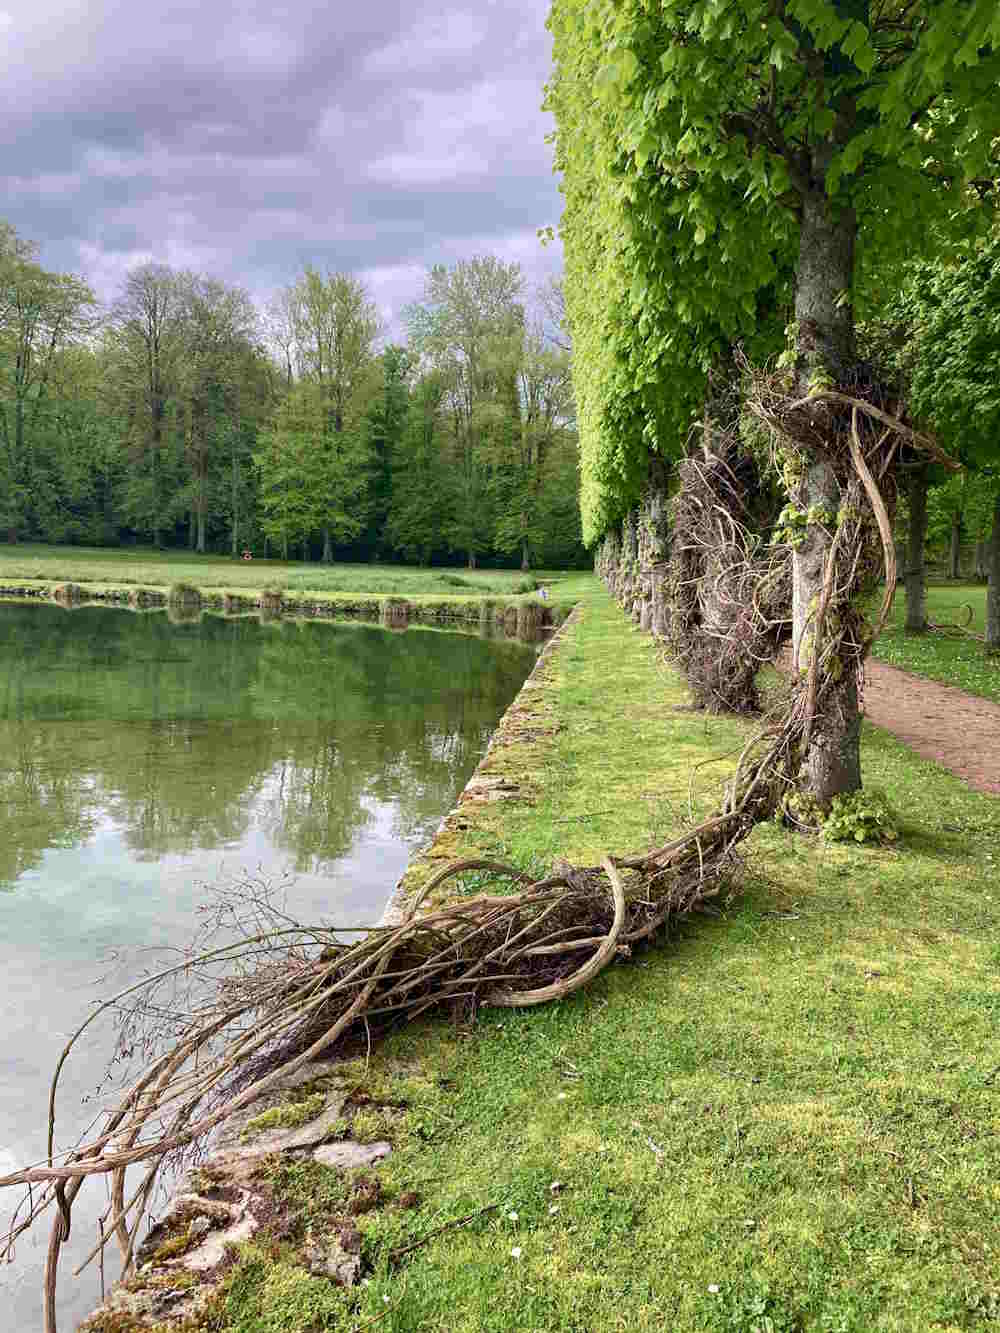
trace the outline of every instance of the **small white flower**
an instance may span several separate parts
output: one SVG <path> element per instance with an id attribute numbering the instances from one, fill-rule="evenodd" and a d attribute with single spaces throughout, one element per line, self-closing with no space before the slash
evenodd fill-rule
<path id="1" fill-rule="evenodd" d="M 514 1247 L 511 1251 L 511 1257 L 515 1259 L 515 1260 L 520 1258 L 522 1254 L 522 1247 Z"/>
<path id="2" fill-rule="evenodd" d="M 709 1293 L 716 1294 L 720 1291 L 719 1285 L 714 1283 L 709 1285 L 707 1289 Z"/>
<path id="3" fill-rule="evenodd" d="M 560 1210 L 560 1205 L 554 1204 L 549 1207 L 549 1216 L 557 1214 Z"/>
<path id="4" fill-rule="evenodd" d="M 512 1210 L 508 1214 L 508 1218 L 513 1222 L 518 1222 L 518 1213 Z"/>
<path id="5" fill-rule="evenodd" d="M 390 1303 L 390 1297 L 387 1295 L 383 1295 L 383 1303 L 388 1304 Z"/>
<path id="6" fill-rule="evenodd" d="M 550 1193 L 556 1194 L 562 1189 L 562 1182 L 555 1180 L 549 1185 Z"/>
<path id="7" fill-rule="evenodd" d="M 568 1095 L 566 1092 L 560 1092 L 557 1096 L 557 1100 L 566 1100 Z"/>

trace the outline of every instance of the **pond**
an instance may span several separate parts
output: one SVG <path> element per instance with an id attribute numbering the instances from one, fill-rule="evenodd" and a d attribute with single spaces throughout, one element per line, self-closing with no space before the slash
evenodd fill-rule
<path id="1" fill-rule="evenodd" d="M 0 1138 L 0 1174 L 44 1155 L 47 1084 L 62 1044 L 93 1000 L 140 974 L 152 951 L 188 940 L 213 887 L 258 878 L 282 896 L 288 911 L 302 920 L 350 924 L 376 922 L 414 847 L 429 836 L 460 791 L 535 659 L 535 648 L 516 642 L 416 628 L 400 633 L 368 625 L 201 617 L 195 623 L 172 624 L 165 613 L 0 604 Z M 104 1187 L 91 1183 L 74 1210 L 73 1237 L 60 1265 L 60 1333 L 93 1309 L 99 1295 L 94 1267 L 75 1281 L 70 1272 L 94 1243 Z M 0 1269 L 0 1305 L 18 1333 L 42 1329 L 39 1284 L 48 1224 L 33 1237 L 22 1237 L 14 1266 Z M 107 1032 L 70 1068 L 61 1090 L 61 1143 L 67 1147 L 89 1120 L 111 1038 Z M 0 1226 L 4 1230 L 19 1191 L 0 1191 Z"/>

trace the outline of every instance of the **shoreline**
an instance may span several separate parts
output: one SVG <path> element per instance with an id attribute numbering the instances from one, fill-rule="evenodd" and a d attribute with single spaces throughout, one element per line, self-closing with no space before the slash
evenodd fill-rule
<path id="1" fill-rule="evenodd" d="M 456 598 L 436 594 L 416 595 L 409 598 L 388 594 L 359 596 L 347 593 L 296 595 L 270 593 L 266 590 L 198 590 L 198 596 L 180 604 L 185 613 L 204 610 L 233 617 L 258 612 L 277 618 L 333 619 L 346 616 L 371 619 L 400 628 L 409 622 L 438 624 L 445 622 L 495 624 L 514 634 L 563 624 L 573 604 L 556 599 L 542 601 L 534 594 Z M 25 582 L 0 586 L 0 602 L 56 603 L 66 608 L 102 604 L 122 609 L 149 610 L 168 608 L 171 604 L 169 591 L 153 587 L 97 586 L 47 582 L 35 583 Z"/>
<path id="2" fill-rule="evenodd" d="M 226 1124 L 200 1168 L 184 1173 L 138 1250 L 134 1276 L 114 1283 L 106 1301 L 78 1326 L 81 1333 L 137 1333 L 184 1325 L 185 1320 L 196 1319 L 211 1299 L 217 1283 L 199 1279 L 224 1276 L 226 1248 L 250 1242 L 261 1227 L 254 1210 L 254 1192 L 246 1186 L 263 1157 L 301 1159 L 307 1156 L 320 1165 L 350 1171 L 373 1165 L 392 1154 L 392 1144 L 383 1139 L 368 1143 L 350 1139 L 323 1146 L 333 1127 L 342 1121 L 351 1058 L 338 1056 L 313 1062 L 247 1107 Z M 512 734 L 535 713 L 537 691 L 545 689 L 545 673 L 581 610 L 574 605 L 548 639 L 512 702 L 501 716 L 474 771 L 428 841 L 414 853 L 383 908 L 376 927 L 390 926 L 402 920 L 409 899 L 439 863 L 452 859 L 451 842 L 466 829 L 475 805 L 519 796 L 519 783 L 497 771 Z M 316 1272 L 350 1289 L 360 1276 L 360 1260 L 340 1238 L 327 1249 Z M 316 1113 L 300 1124 L 280 1124 L 302 1087 L 317 1088 L 325 1094 L 309 1108 Z M 198 1241 L 157 1266 L 156 1256 L 184 1237 Z M 249 1127 L 269 1116 L 280 1123 L 245 1142 Z"/>

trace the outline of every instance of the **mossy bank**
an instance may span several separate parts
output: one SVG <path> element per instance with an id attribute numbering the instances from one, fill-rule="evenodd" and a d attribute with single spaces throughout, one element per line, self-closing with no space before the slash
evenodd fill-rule
<path id="1" fill-rule="evenodd" d="M 190 1325 L 226 1333 L 268 1333 L 301 1328 L 415 1330 L 814 1330 L 826 1333 L 984 1329 L 1000 1318 L 1000 1113 L 996 1090 L 1000 1067 L 1000 806 L 868 727 L 863 752 L 866 780 L 887 791 L 900 817 L 900 841 L 887 851 L 825 843 L 767 824 L 748 840 L 746 890 L 717 916 L 693 918 L 669 938 L 604 973 L 590 990 L 552 1007 L 431 1017 L 389 1035 L 336 1079 L 345 1101 L 327 1127 L 328 1143 L 387 1144 L 387 1156 L 346 1173 L 315 1158 L 279 1162 L 262 1152 L 255 1170 L 278 1183 L 271 1213 L 261 1204 L 255 1233 L 229 1254 L 214 1295 Z M 708 809 L 752 724 L 689 712 L 684 688 L 650 637 L 629 624 L 593 578 L 572 588 L 581 605 L 520 695 L 480 770 L 478 795 L 463 802 L 407 877 L 411 889 L 435 858 L 490 852 L 536 873 L 562 855 L 577 863 L 651 844 Z M 316 1273 L 315 1236 L 326 1261 L 351 1219 L 340 1246 L 359 1259 L 353 1286 Z M 262 1135 L 303 1133 L 290 1125 L 259 1130 Z"/>

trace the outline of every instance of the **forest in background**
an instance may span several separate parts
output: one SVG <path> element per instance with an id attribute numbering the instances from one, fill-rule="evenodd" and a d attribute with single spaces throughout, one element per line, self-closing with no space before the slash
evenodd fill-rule
<path id="1" fill-rule="evenodd" d="M 9 540 L 108 546 L 149 543 L 159 547 L 325 560 L 391 560 L 565 566 L 587 562 L 580 533 L 577 450 L 568 347 L 558 337 L 558 286 L 540 294 L 530 310 L 520 267 L 485 255 L 428 272 L 423 300 L 405 310 L 406 344 L 384 343 L 376 306 L 359 278 L 309 267 L 260 310 L 244 290 L 208 276 L 150 263 L 132 269 L 106 309 L 80 277 L 45 270 L 34 244 L 0 221 L 0 532 Z"/>

